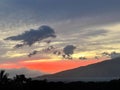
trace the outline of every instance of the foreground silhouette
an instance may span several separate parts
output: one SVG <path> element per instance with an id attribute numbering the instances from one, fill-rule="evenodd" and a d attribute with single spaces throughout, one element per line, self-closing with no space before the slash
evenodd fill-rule
<path id="1" fill-rule="evenodd" d="M 9 79 L 8 76 L 7 72 L 6 74 L 4 70 L 1 70 L 0 73 L 0 90 L 9 90 L 7 89 L 12 90 L 36 90 L 45 89 L 43 90 L 48 89 L 54 89 L 56 90 L 61 89 L 59 90 L 64 89 L 75 89 L 73 90 L 78 89 L 85 90 L 87 89 L 92 90 L 90 89 L 95 90 L 116 90 L 120 89 L 120 79 L 116 80 L 107 81 L 101 82 L 80 82 L 82 81 L 74 82 L 66 82 L 68 83 L 62 82 L 49 82 L 46 80 L 33 80 L 30 78 L 26 78 L 25 75 L 16 75 L 13 79 Z"/>

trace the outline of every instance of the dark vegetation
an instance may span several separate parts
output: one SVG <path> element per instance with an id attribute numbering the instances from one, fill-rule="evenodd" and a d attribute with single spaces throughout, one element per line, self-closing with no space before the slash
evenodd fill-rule
<path id="1" fill-rule="evenodd" d="M 87 90 L 85 89 L 94 90 L 118 90 L 118 89 L 120 90 L 120 79 L 116 80 L 107 81 L 103 82 L 80 82 L 82 81 L 75 82 L 71 82 L 67 83 L 63 82 L 49 82 L 46 80 L 33 80 L 30 78 L 26 78 L 25 75 L 16 75 L 13 79 L 9 79 L 8 76 L 8 74 L 3 70 L 1 70 L 0 73 L 0 90 L 39 90 L 44 89 L 44 90 L 48 89 L 52 89 L 56 90 L 61 89 L 59 90 L 64 89 L 72 89 Z"/>

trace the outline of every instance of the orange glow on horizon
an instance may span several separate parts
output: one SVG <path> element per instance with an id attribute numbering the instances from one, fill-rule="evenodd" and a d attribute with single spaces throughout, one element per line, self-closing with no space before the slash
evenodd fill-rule
<path id="1" fill-rule="evenodd" d="M 55 60 L 51 61 L 45 61 L 35 60 L 31 60 L 23 61 L 15 63 L 10 63 L 2 64 L 1 63 L 0 68 L 8 69 L 23 68 L 23 67 L 28 69 L 42 71 L 40 72 L 51 73 L 55 73 L 66 70 L 75 68 L 88 65 L 91 64 L 103 61 L 103 59 L 99 60 L 57 60 L 53 61 Z"/>
<path id="2" fill-rule="evenodd" d="M 43 72 L 51 73 L 55 73 L 66 70 L 76 68 L 81 66 L 85 66 L 91 64 L 103 61 L 101 60 L 81 60 L 77 61 L 79 60 L 75 61 L 69 60 L 67 61 L 63 60 L 65 61 L 61 61 L 47 62 L 43 62 L 29 63 L 22 63 L 23 65 L 24 66 L 30 69 L 39 70 Z"/>
<path id="3" fill-rule="evenodd" d="M 3 69 L 13 69 L 11 68 L 15 69 L 20 68 L 22 67 L 16 63 L 7 63 L 3 64 L 0 64 L 0 68 Z"/>

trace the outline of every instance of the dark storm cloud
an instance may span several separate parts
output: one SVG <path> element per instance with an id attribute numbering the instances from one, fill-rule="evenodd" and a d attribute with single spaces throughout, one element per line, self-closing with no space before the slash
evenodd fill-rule
<path id="1" fill-rule="evenodd" d="M 37 30 L 33 29 L 29 30 L 30 31 L 25 31 L 25 32 L 21 34 L 16 36 L 12 36 L 5 39 L 6 40 L 7 40 L 22 41 L 23 43 L 23 45 L 21 44 L 17 44 L 16 47 L 21 47 L 24 45 L 29 45 L 30 46 L 35 43 L 44 39 L 51 37 L 54 37 L 52 38 L 56 37 L 54 29 L 51 28 L 51 27 L 43 25 L 44 26 L 39 27 Z"/>

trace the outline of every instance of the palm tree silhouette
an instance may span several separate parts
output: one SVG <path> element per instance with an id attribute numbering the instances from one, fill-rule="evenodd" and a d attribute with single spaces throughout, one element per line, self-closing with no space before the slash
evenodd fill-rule
<path id="1" fill-rule="evenodd" d="M 8 80 L 8 75 L 10 74 L 6 73 L 5 74 L 5 70 L 1 70 L 0 73 L 0 83 L 6 83 Z"/>

